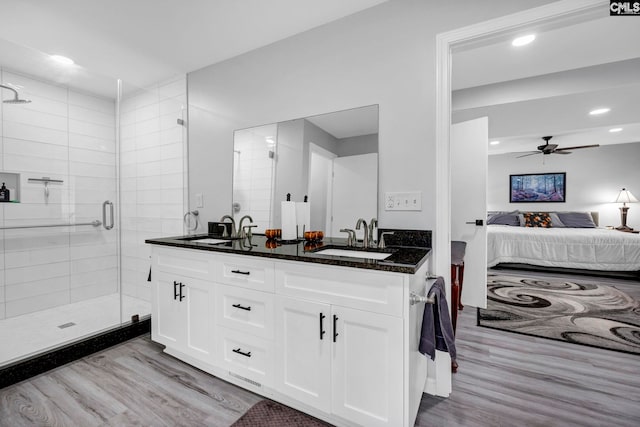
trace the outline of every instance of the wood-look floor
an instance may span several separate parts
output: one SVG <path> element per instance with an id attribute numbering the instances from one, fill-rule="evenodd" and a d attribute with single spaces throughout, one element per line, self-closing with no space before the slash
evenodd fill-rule
<path id="1" fill-rule="evenodd" d="M 466 308 L 459 319 L 457 343 L 460 368 L 453 378 L 453 393 L 446 399 L 424 395 L 416 425 L 425 426 L 640 426 L 640 357 L 632 355 L 498 331 L 475 326 L 475 309 Z M 43 426 L 229 426 L 261 397 L 208 375 L 161 352 L 161 347 L 146 337 L 140 337 L 0 391 L 0 427 Z M 640 289 L 640 283 L 630 283 L 631 288 Z"/>

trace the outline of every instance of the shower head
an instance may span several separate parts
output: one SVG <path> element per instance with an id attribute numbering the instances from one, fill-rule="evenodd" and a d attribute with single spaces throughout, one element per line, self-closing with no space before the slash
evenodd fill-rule
<path id="1" fill-rule="evenodd" d="M 3 100 L 3 103 L 12 104 L 24 104 L 32 102 L 30 101 L 32 100 L 24 99 L 20 99 L 18 95 L 18 92 L 13 88 L 9 86 L 2 84 L 0 84 L 0 88 L 2 88 L 13 91 L 14 93 L 14 98 L 12 99 Z"/>

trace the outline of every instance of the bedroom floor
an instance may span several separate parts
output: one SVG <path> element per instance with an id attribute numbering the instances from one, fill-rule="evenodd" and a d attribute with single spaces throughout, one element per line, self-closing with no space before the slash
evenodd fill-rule
<path id="1" fill-rule="evenodd" d="M 460 313 L 457 336 L 459 371 L 453 377 L 453 393 L 447 399 L 423 395 L 416 426 L 640 426 L 640 364 L 638 356 L 499 331 L 476 326 L 476 310 L 468 306 Z M 228 426 L 262 398 L 208 375 L 161 352 L 161 346 L 150 341 L 149 336 L 142 336 L 10 387 L 0 390 L 0 426 L 62 425 L 195 425 Z M 620 281 L 626 289 L 640 288 L 640 282 Z"/>

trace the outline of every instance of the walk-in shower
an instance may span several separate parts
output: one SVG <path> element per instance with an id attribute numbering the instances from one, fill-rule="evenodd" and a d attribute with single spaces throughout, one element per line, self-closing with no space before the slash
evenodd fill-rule
<path id="1" fill-rule="evenodd" d="M 6 89 L 11 91 L 15 94 L 13 99 L 7 99 L 2 101 L 3 103 L 10 104 L 21 104 L 30 103 L 31 101 L 32 100 L 18 98 L 20 97 L 19 96 L 17 90 L 10 86 L 2 84 L 0 84 L 0 88 Z"/>
<path id="2" fill-rule="evenodd" d="M 183 234 L 185 179 L 185 128 L 177 124 L 186 103 L 186 77 L 182 76 L 142 88 L 74 66 L 74 74 L 61 69 L 54 73 L 29 61 L 18 62 L 33 64 L 31 69 L 16 69 L 3 61 L 1 46 L 9 42 L 0 41 L 0 174 L 0 179 L 10 191 L 10 200 L 0 203 L 0 371 L 20 366 L 24 361 L 109 331 L 149 318 L 151 295 L 149 282 L 150 250 L 144 243 L 146 238 Z M 30 49 L 24 56 L 31 58 L 39 56 Z"/>

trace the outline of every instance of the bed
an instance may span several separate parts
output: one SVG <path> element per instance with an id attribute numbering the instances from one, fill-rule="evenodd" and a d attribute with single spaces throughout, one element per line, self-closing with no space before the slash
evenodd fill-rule
<path id="1" fill-rule="evenodd" d="M 560 226 L 559 219 L 553 226 L 553 221 L 546 226 L 521 226 L 522 213 L 509 212 L 502 215 L 517 215 L 520 219 L 518 225 L 514 219 L 508 220 L 488 221 L 487 234 L 487 259 L 489 268 L 501 264 L 526 264 L 536 266 L 565 268 L 587 270 L 626 272 L 640 272 L 640 235 L 596 227 L 595 223 L 588 227 Z"/>

